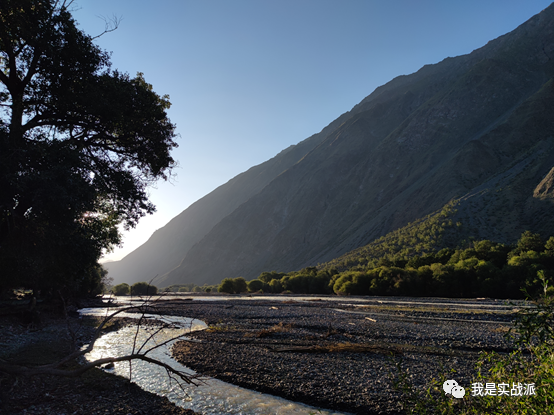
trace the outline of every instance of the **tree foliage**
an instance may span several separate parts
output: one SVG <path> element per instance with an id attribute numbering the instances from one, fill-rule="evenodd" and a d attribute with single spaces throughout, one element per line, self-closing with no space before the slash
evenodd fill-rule
<path id="1" fill-rule="evenodd" d="M 122 284 L 115 285 L 112 289 L 113 294 L 117 296 L 119 296 L 128 295 L 130 292 L 130 286 L 126 283 L 120 283 Z"/>
<path id="2" fill-rule="evenodd" d="M 131 295 L 148 296 L 156 295 L 158 291 L 157 287 L 153 285 L 151 285 L 146 282 L 137 282 L 130 287 L 130 291 Z"/>
<path id="3" fill-rule="evenodd" d="M 238 277 L 234 279 L 233 278 L 233 282 L 234 292 L 238 294 L 247 291 L 247 284 L 246 280 L 242 277 Z"/>
<path id="4" fill-rule="evenodd" d="M 135 78 L 111 69 L 108 53 L 97 47 L 90 36 L 79 30 L 67 7 L 71 3 L 48 0 L 5 0 L 0 3 L 0 260 L 3 270 L 0 280 L 0 290 L 18 286 L 36 289 L 79 289 L 79 280 L 94 270 L 102 253 L 120 243 L 119 224 L 126 228 L 134 227 L 142 216 L 154 212 L 155 208 L 148 200 L 146 187 L 158 178 L 167 179 L 174 164 L 170 151 L 176 146 L 174 128 L 165 113 L 170 104 L 167 96 L 158 96 L 140 73 Z"/>
<path id="5" fill-rule="evenodd" d="M 218 288 L 219 293 L 220 292 L 232 294 L 235 293 L 235 289 L 233 281 L 233 279 L 229 278 L 224 278 Z"/>
<path id="6" fill-rule="evenodd" d="M 253 279 L 255 280 L 250 281 L 247 283 L 247 287 L 249 292 L 257 292 L 264 289 L 265 284 L 264 283 L 264 282 L 258 279 Z"/>
<path id="7" fill-rule="evenodd" d="M 471 242 L 466 248 L 431 250 L 406 258 L 404 250 L 399 250 L 396 254 L 386 253 L 372 260 L 352 262 L 349 267 L 342 263 L 343 270 L 340 272 L 326 264 L 323 268 L 309 267 L 288 273 L 264 272 L 257 279 L 250 281 L 248 286 L 265 282 L 263 289 L 275 293 L 286 291 L 301 294 L 374 295 L 465 297 L 522 298 L 525 293 L 536 295 L 541 289 L 545 282 L 554 278 L 554 237 L 550 237 L 545 243 L 539 235 L 526 231 L 513 246 L 485 240 Z M 229 286 L 232 291 L 234 280 L 223 281 L 222 286 Z"/>

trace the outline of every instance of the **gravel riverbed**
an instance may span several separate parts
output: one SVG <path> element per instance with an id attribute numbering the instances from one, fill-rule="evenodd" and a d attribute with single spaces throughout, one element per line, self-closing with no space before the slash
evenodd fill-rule
<path id="1" fill-rule="evenodd" d="M 407 371 L 413 384 L 422 389 L 427 388 L 433 378 L 438 378 L 440 373 L 457 372 L 451 376 L 467 389 L 476 372 L 474 365 L 481 350 L 509 351 L 512 345 L 503 337 L 511 326 L 513 308 L 494 301 L 462 301 L 434 299 L 377 299 L 359 303 L 346 299 L 342 302 L 314 299 L 310 301 L 261 299 L 246 299 L 205 301 L 197 299 L 183 303 L 182 307 L 172 307 L 164 312 L 196 318 L 204 321 L 210 326 L 208 330 L 192 333 L 193 341 L 178 342 L 173 348 L 173 358 L 201 374 L 247 388 L 328 409 L 359 414 L 402 414 L 401 396 L 392 387 L 392 380 L 398 373 L 398 362 Z"/>
<path id="2" fill-rule="evenodd" d="M 402 413 L 401 395 L 392 387 L 392 380 L 398 373 L 397 364 L 401 363 L 413 383 L 423 391 L 442 372 L 457 371 L 451 376 L 467 389 L 475 374 L 474 364 L 481 350 L 509 351 L 512 345 L 503 337 L 511 326 L 513 308 L 500 301 L 397 298 L 340 298 L 334 297 L 281 299 L 278 295 L 260 298 L 241 296 L 226 300 L 213 296 L 208 299 L 198 297 L 158 303 L 159 312 L 204 320 L 209 326 L 207 330 L 191 333 L 192 340 L 179 342 L 173 348 L 173 357 L 198 373 L 240 386 L 322 408 L 357 414 L 389 414 Z M 75 379 L 44 376 L 21 380 L 7 375 L 0 375 L 0 413 L 58 414 L 120 413 L 125 414 L 184 414 L 193 412 L 175 406 L 166 399 L 149 393 L 121 378 L 93 370 L 85 376 Z M 44 318 L 41 328 L 30 329 L 8 316 L 0 319 L 0 358 L 24 365 L 44 364 L 63 356 L 69 343 L 66 320 Z M 94 326 L 70 319 L 75 326 L 82 345 L 87 343 Z M 123 324 L 137 324 L 132 320 L 119 320 L 113 330 Z"/>

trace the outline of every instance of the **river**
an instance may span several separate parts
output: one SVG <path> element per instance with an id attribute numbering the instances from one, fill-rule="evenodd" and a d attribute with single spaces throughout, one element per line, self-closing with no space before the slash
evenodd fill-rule
<path id="1" fill-rule="evenodd" d="M 155 365 L 140 361 L 133 361 L 131 371 L 127 362 L 116 362 L 114 368 L 104 370 L 129 378 L 143 389 L 166 397 L 176 404 L 202 414 L 262 414 L 266 415 L 305 414 L 342 414 L 338 412 L 316 408 L 269 395 L 242 388 L 211 378 L 205 378 L 200 386 L 184 385 L 184 390 L 168 378 L 165 369 Z M 141 327 L 135 342 L 136 326 L 128 326 L 116 331 L 108 333 L 98 339 L 92 352 L 85 357 L 90 360 L 126 354 L 132 350 L 133 343 L 141 345 L 156 331 L 150 326 Z M 192 331 L 206 329 L 206 324 L 202 321 L 170 316 L 145 315 L 149 318 L 155 318 L 180 328 L 164 329 L 147 342 L 147 348 L 173 338 L 186 335 Z M 170 357 L 173 341 L 164 346 L 156 349 L 147 355 L 180 370 L 184 370 L 191 374 L 195 373 Z M 106 315 L 107 309 L 84 309 L 79 312 L 85 315 Z M 125 314 L 121 317 L 140 318 L 140 314 Z"/>

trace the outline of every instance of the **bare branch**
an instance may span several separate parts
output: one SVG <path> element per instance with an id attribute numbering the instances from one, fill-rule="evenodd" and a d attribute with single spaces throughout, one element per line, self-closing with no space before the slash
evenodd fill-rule
<path id="1" fill-rule="evenodd" d="M 54 368 L 48 365 L 33 367 L 28 367 L 17 365 L 11 365 L 6 363 L 0 362 L 0 371 L 10 374 L 26 376 L 47 375 L 51 375 L 69 377 L 76 377 L 91 369 L 105 364 L 125 361 L 140 360 L 159 366 L 163 368 L 170 373 L 179 377 L 180 379 L 188 384 L 198 385 L 200 382 L 200 376 L 196 375 L 191 375 L 183 371 L 175 369 L 169 365 L 143 354 L 137 353 L 123 356 L 98 359 L 83 365 L 77 369 L 69 370 Z"/>
<path id="2" fill-rule="evenodd" d="M 123 19 L 122 17 L 118 17 L 114 15 L 109 19 L 103 16 L 97 16 L 100 17 L 105 23 L 105 30 L 101 33 L 98 35 L 91 38 L 93 40 L 94 40 L 104 35 L 104 34 L 112 32 L 116 30 Z"/>
<path id="3" fill-rule="evenodd" d="M 146 344 L 162 331 L 164 327 L 160 327 L 143 342 L 137 352 L 137 334 L 134 340 L 133 349 L 130 354 L 122 356 L 108 357 L 94 360 L 83 365 L 76 369 L 70 370 L 60 368 L 66 363 L 76 359 L 92 351 L 103 329 L 108 322 L 123 313 L 137 311 L 141 313 L 141 317 L 137 323 L 137 332 L 147 312 L 159 312 L 155 305 L 168 305 L 183 304 L 179 301 L 160 301 L 156 304 L 156 300 L 148 303 L 120 308 L 114 312 L 106 315 L 96 330 L 90 343 L 84 349 L 75 351 L 57 362 L 41 366 L 31 367 L 16 365 L 0 360 L 0 372 L 21 376 L 32 376 L 44 374 L 68 377 L 76 377 L 93 368 L 109 363 L 128 361 L 131 365 L 133 361 L 138 360 L 144 361 L 164 368 L 170 379 L 176 381 L 184 392 L 181 382 L 196 385 L 201 384 L 200 376 L 187 373 L 149 356 L 152 351 L 179 339 L 183 340 L 184 332 L 153 346 L 147 348 Z"/>

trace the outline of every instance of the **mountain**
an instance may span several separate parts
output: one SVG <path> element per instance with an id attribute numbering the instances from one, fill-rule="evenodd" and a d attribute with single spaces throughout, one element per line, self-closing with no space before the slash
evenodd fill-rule
<path id="1" fill-rule="evenodd" d="M 104 266 L 116 283 L 126 282 L 131 283 L 142 281 L 148 281 L 157 276 L 161 276 L 179 266 L 184 256 L 192 246 L 201 240 L 218 222 L 267 185 L 277 176 L 288 169 L 319 144 L 341 119 L 341 117 L 320 132 L 296 145 L 291 146 L 281 152 L 275 157 L 240 174 L 197 201 L 173 219 L 162 228 L 155 231 L 148 241 L 119 261 L 107 262 Z M 155 280 L 160 282 L 160 277 Z"/>
<path id="2" fill-rule="evenodd" d="M 459 222 L 454 241 L 472 237 L 514 242 L 525 229 L 554 235 L 554 4 L 513 31 L 464 56 L 448 58 L 437 64 L 425 66 L 414 74 L 398 77 L 377 89 L 349 112 L 342 115 L 319 133 L 240 175 L 194 204 L 153 235 L 149 241 L 121 261 L 109 264 L 110 275 L 117 282 L 146 280 L 160 274 L 159 286 L 188 282 L 215 283 L 226 277 L 242 276 L 251 279 L 268 270 L 289 271 L 331 260 L 438 210 L 453 199 L 458 199 L 454 222 Z"/>

